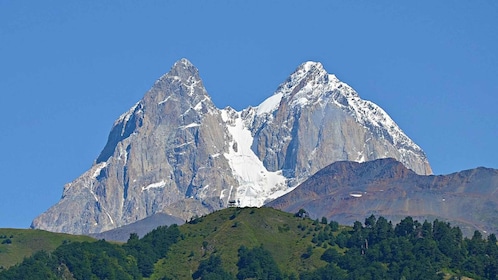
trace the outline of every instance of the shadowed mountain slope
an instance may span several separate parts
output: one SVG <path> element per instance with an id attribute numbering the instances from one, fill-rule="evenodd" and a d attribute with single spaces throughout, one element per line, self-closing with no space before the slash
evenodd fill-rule
<path id="1" fill-rule="evenodd" d="M 153 215 L 146 218 L 130 224 L 114 229 L 100 233 L 95 234 L 91 234 L 91 236 L 97 239 L 104 239 L 108 241 L 126 242 L 129 238 L 131 233 L 136 233 L 140 237 L 142 237 L 154 229 L 160 226 L 169 226 L 173 224 L 181 225 L 185 222 L 181 219 L 164 213 L 157 213 Z"/>
<path id="2" fill-rule="evenodd" d="M 337 221 L 342 224 L 351 224 L 357 220 L 361 220 L 370 215 L 383 216 L 395 223 L 408 215 L 421 221 L 439 219 L 460 226 L 465 234 L 469 235 L 475 230 L 498 233 L 498 170 L 480 167 L 447 175 L 429 176 L 419 175 L 408 169 L 399 162 L 393 159 L 381 159 L 363 163 L 349 162 L 336 162 L 319 171 L 291 192 L 267 204 L 267 206 L 293 213 L 303 208 L 314 218 L 325 217 Z"/>

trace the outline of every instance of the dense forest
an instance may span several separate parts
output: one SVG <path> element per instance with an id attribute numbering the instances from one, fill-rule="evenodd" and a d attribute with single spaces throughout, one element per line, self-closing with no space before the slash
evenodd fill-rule
<path id="1" fill-rule="evenodd" d="M 498 271 L 498 246 L 495 234 L 485 237 L 477 230 L 471 238 L 464 237 L 460 229 L 442 221 L 425 222 L 421 223 L 408 216 L 396 225 L 382 217 L 369 216 L 363 223 L 356 221 L 352 227 L 341 227 L 334 221 L 328 222 L 326 218 L 310 220 L 303 209 L 293 217 L 296 231 L 311 238 L 304 252 L 295 252 L 302 263 L 306 263 L 306 259 L 318 259 L 321 264 L 315 262 L 297 273 L 282 269 L 282 265 L 277 262 L 279 250 L 271 250 L 264 245 L 249 247 L 243 245 L 232 248 L 237 256 L 235 271 L 228 269 L 223 257 L 223 252 L 216 249 L 205 250 L 195 270 L 189 273 L 192 279 L 300 279 L 304 280 L 331 279 L 458 279 L 464 276 L 475 279 L 497 279 Z M 156 272 L 173 259 L 168 255 L 177 242 L 189 242 L 189 235 L 183 234 L 180 227 L 173 225 L 159 227 L 141 238 L 133 233 L 125 244 L 110 243 L 103 240 L 92 242 L 70 242 L 60 246 L 52 252 L 39 251 L 19 264 L 0 272 L 0 279 L 173 279 L 173 277 Z M 278 226 L 279 233 L 284 235 L 290 231 L 290 223 L 284 223 Z M 190 225 L 202 223 L 203 217 L 191 220 Z M 230 228 L 234 228 L 245 221 L 234 221 Z M 204 240 L 202 247 L 209 247 Z M 258 210 L 251 209 L 251 214 Z M 230 219 L 236 220 L 233 214 Z M 242 210 L 235 210 L 237 214 Z"/>

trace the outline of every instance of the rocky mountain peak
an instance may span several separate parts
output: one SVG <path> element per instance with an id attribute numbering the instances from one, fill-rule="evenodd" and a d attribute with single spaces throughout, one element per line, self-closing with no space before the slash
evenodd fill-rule
<path id="1" fill-rule="evenodd" d="M 183 58 L 174 63 L 174 64 L 171 69 L 167 74 L 168 76 L 172 77 L 176 77 L 182 81 L 196 80 L 200 80 L 199 73 L 198 69 L 187 59 Z"/>
<path id="2" fill-rule="evenodd" d="M 280 85 L 275 94 L 281 95 L 285 103 L 289 104 L 292 108 L 296 107 L 311 106 L 317 103 L 325 104 L 332 101 L 336 103 L 348 105 L 346 99 L 359 98 L 358 94 L 350 87 L 345 83 L 341 82 L 336 76 L 327 72 L 324 68 L 322 64 L 318 62 L 309 61 L 300 65 L 289 77 L 284 83 Z"/>
<path id="3" fill-rule="evenodd" d="M 253 147 L 256 153 L 270 170 L 285 170 L 289 177 L 309 176 L 318 170 L 314 166 L 324 166 L 329 163 L 320 153 L 334 154 L 335 160 L 349 160 L 361 162 L 378 158 L 394 157 L 419 174 L 431 174 L 432 172 L 425 155 L 419 146 L 409 139 L 385 111 L 372 102 L 362 99 L 354 89 L 326 71 L 321 63 L 308 61 L 300 65 L 278 88 L 274 94 L 257 107 L 256 119 L 253 123 L 256 133 Z"/>
<path id="4" fill-rule="evenodd" d="M 146 95 L 144 99 L 151 95 L 160 95 L 159 98 L 167 98 L 167 96 L 186 97 L 184 98 L 200 96 L 202 97 L 200 98 L 209 97 L 204 87 L 197 68 L 187 59 L 183 58 L 174 63 L 170 71 L 157 80 L 151 90 Z M 165 101 L 163 99 L 157 102 Z"/>
<path id="5" fill-rule="evenodd" d="M 296 78 L 304 76 L 321 76 L 329 74 L 325 71 L 325 70 L 323 66 L 320 62 L 310 61 L 306 61 L 299 66 L 293 74 L 291 74 L 291 78 Z"/>
<path id="6" fill-rule="evenodd" d="M 114 122 L 106 145 L 91 169 L 65 187 L 60 201 L 33 221 L 33 228 L 75 233 L 96 233 L 128 224 L 157 213 L 164 213 L 187 220 L 196 215 L 203 215 L 235 203 L 239 206 L 259 206 L 288 192 L 322 168 L 336 161 L 365 161 L 389 157 L 395 158 L 419 174 L 430 174 L 430 167 L 423 151 L 404 134 L 382 109 L 371 102 L 362 100 L 351 87 L 326 72 L 320 62 L 304 62 L 277 89 L 273 95 L 258 106 L 239 111 L 228 107 L 220 111 L 212 102 L 194 65 L 186 59 L 181 59 L 174 64 L 169 72 L 159 78 L 141 100 Z"/>

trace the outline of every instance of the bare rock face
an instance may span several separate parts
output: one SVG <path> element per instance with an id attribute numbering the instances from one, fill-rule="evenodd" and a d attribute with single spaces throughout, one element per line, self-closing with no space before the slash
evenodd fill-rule
<path id="1" fill-rule="evenodd" d="M 305 179 L 330 163 L 331 157 L 335 161 L 346 160 L 363 162 L 379 158 L 391 157 L 398 159 L 411 169 L 420 174 L 431 174 L 432 170 L 424 153 L 414 142 L 410 140 L 384 111 L 372 102 L 362 100 L 352 88 L 324 70 L 320 63 L 308 62 L 301 65 L 278 89 L 274 96 L 281 96 L 280 102 L 272 109 L 257 116 L 253 130 L 256 131 L 254 145 L 256 152 L 270 170 L 283 170 L 290 176 L 300 180 Z"/>
<path id="2" fill-rule="evenodd" d="M 170 71 L 160 78 L 138 103 L 116 120 L 109 135 L 108 141 L 92 167 L 78 178 L 65 186 L 61 200 L 33 221 L 32 227 L 58 232 L 79 233 L 98 233 L 132 223 L 157 213 L 164 213 L 186 220 L 196 215 L 203 215 L 235 203 L 239 206 L 259 206 L 290 191 L 301 182 L 330 163 L 340 160 L 363 161 L 392 156 L 419 174 L 430 174 L 431 170 L 423 151 L 406 136 L 383 110 L 371 102 L 362 100 L 353 89 L 325 71 L 320 63 L 305 62 L 282 84 L 273 95 L 257 107 L 251 107 L 239 112 L 228 107 L 221 110 L 215 107 L 205 89 L 197 69 L 185 58 L 175 63 Z"/>
<path id="3" fill-rule="evenodd" d="M 356 221 L 362 221 L 370 215 L 381 216 L 396 223 L 408 215 L 420 221 L 439 219 L 460 227 L 467 236 L 471 236 L 475 230 L 498 234 L 498 170 L 486 168 L 478 168 L 459 172 L 447 175 L 420 175 L 408 169 L 401 163 L 393 159 L 379 159 L 363 163 L 351 162 L 336 162 L 324 168 L 309 178 L 291 192 L 272 201 L 267 206 L 294 213 L 304 208 L 312 218 L 326 217 L 342 224 L 351 225 Z"/>
<path id="4" fill-rule="evenodd" d="M 52 231 L 78 233 L 94 233 L 108 230 L 140 220 L 155 213 L 163 212 L 186 220 L 195 214 L 202 215 L 224 207 L 229 199 L 228 195 L 221 195 L 224 188 L 237 185 L 237 181 L 227 172 L 230 168 L 226 159 L 221 155 L 227 151 L 226 143 L 229 139 L 220 112 L 213 104 L 205 90 L 196 68 L 188 61 L 184 59 L 177 62 L 169 73 L 160 78 L 138 103 L 116 121 L 109 136 L 108 142 L 91 169 L 73 182 L 65 185 L 61 201 L 33 221 L 33 227 L 47 229 Z"/>

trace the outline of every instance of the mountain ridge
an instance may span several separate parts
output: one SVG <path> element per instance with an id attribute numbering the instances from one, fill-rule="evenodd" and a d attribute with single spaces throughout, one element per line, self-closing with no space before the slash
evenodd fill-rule
<path id="1" fill-rule="evenodd" d="M 425 174 L 432 172 L 424 152 L 407 137 L 384 111 L 370 101 L 363 101 L 353 89 L 326 72 L 320 63 L 312 62 L 303 63 L 278 87 L 276 92 L 258 106 L 238 111 L 229 108 L 217 109 L 204 87 L 197 68 L 188 59 L 181 59 L 174 64 L 170 71 L 158 79 L 144 97 L 114 122 L 106 144 L 90 169 L 72 182 L 65 185 L 61 201 L 33 220 L 32 227 L 62 232 L 79 233 L 98 233 L 131 223 L 157 213 L 164 213 L 185 220 L 224 208 L 234 201 L 240 206 L 259 206 L 288 192 L 323 167 L 337 160 L 368 160 L 385 157 L 394 157 L 416 171 Z"/>
<path id="2" fill-rule="evenodd" d="M 382 216 L 389 220 L 397 222 L 406 216 L 410 216 L 421 221 L 426 220 L 442 219 L 460 227 L 468 237 L 476 230 L 483 232 L 498 233 L 497 221 L 498 213 L 498 197 L 496 193 L 498 189 L 498 170 L 482 167 L 453 173 L 446 175 L 419 175 L 410 170 L 394 159 L 379 159 L 373 161 L 360 163 L 339 161 L 327 166 L 291 192 L 270 202 L 266 206 L 290 212 L 296 211 L 302 208 L 306 209 L 312 217 L 326 217 L 337 221 L 342 224 L 351 225 L 357 218 L 367 216 L 372 214 Z"/>

